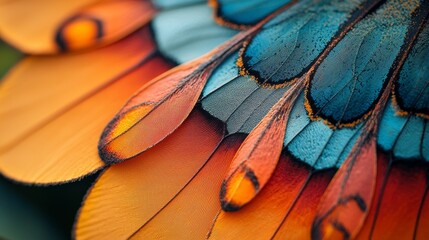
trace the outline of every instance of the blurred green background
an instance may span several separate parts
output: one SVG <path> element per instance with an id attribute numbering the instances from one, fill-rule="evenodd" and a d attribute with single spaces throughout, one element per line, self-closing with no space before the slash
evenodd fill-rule
<path id="1" fill-rule="evenodd" d="M 50 186 L 31 186 L 17 183 L 2 177 L 0 172 L 0 239 L 20 240 L 21 239 L 41 240 L 58 239 L 70 239 L 73 225 L 76 214 L 87 191 L 96 178 L 96 174 L 85 178 L 80 181 L 60 185 Z M 11 47 L 0 41 L 0 79 L 2 79 L 7 73 L 24 55 Z"/>

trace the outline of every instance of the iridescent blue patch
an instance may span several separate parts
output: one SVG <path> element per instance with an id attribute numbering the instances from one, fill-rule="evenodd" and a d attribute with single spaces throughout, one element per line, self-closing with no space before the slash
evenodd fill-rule
<path id="1" fill-rule="evenodd" d="M 395 158 L 404 159 L 424 159 L 429 162 L 429 126 L 427 120 L 414 115 L 402 116 L 397 115 L 397 111 L 391 102 L 389 102 L 384 112 L 382 120 L 380 124 L 378 136 L 378 144 L 383 150 L 391 152 Z"/>
<path id="2" fill-rule="evenodd" d="M 280 85 L 290 81 L 304 73 L 322 52 L 344 23 L 348 21 L 354 12 L 359 10 L 361 5 L 364 1 L 334 1 L 327 0 L 323 1 L 302 1 L 280 14 L 263 26 L 262 30 L 253 38 L 245 49 L 242 57 L 244 71 L 253 76 L 262 84 Z"/>
<path id="3" fill-rule="evenodd" d="M 406 51 L 419 31 L 424 17 L 428 13 L 427 5 L 421 6 L 422 1 L 414 0 L 410 1 L 388 0 L 377 6 L 369 13 L 363 11 L 362 2 L 326 1 L 302 1 L 272 19 L 238 52 L 233 53 L 217 68 L 209 79 L 202 94 L 200 101 L 202 108 L 225 123 L 229 134 L 251 132 L 272 107 L 286 92 L 295 89 L 293 85 L 305 80 L 307 89 L 299 88 L 299 97 L 294 103 L 288 118 L 284 143 L 284 148 L 294 157 L 316 169 L 340 167 L 360 137 L 367 133 L 363 131 L 367 115 L 372 114 L 372 121 L 381 116 L 378 126 L 378 135 L 368 135 L 376 138 L 380 148 L 391 153 L 395 159 L 424 159 L 429 161 L 429 127 L 425 118 L 421 117 L 428 102 L 427 86 L 429 82 L 427 69 L 429 65 L 427 40 L 429 33 L 427 24 L 421 32 L 410 52 Z M 390 96 L 393 92 L 386 82 L 398 80 L 396 94 L 402 105 L 394 107 L 390 101 L 382 112 L 370 112 L 377 103 L 382 110 L 384 105 L 379 100 L 381 95 Z M 415 107 L 407 116 L 399 116 L 405 103 Z M 399 71 L 400 61 L 409 53 L 398 78 L 394 78 L 392 74 Z"/>
<path id="4" fill-rule="evenodd" d="M 209 79 L 204 89 L 200 100 L 203 109 L 225 123 L 229 134 L 240 133 L 248 133 L 257 125 L 270 109 L 284 94 L 290 88 L 286 87 L 278 89 L 261 88 L 254 80 L 247 76 L 240 76 L 238 67 L 234 64 L 239 56 L 235 52 L 218 67 Z M 339 129 L 335 130 L 332 129 L 321 121 L 311 121 L 304 107 L 304 97 L 301 93 L 290 114 L 285 136 L 284 145 L 292 155 L 317 169 L 323 169 L 337 167 L 344 161 L 360 133 L 362 125 L 352 128 Z"/>
<path id="5" fill-rule="evenodd" d="M 402 111 L 429 116 L 429 38 L 429 24 L 426 24 L 423 30 L 419 36 L 415 44 L 408 55 L 400 73 L 399 78 L 396 84 L 395 95 L 397 104 L 398 104 Z"/>
<path id="6" fill-rule="evenodd" d="M 378 10 L 361 21 L 332 49 L 317 69 L 311 80 L 307 97 L 313 115 L 324 119 L 337 126 L 351 124 L 361 121 L 368 112 L 372 109 L 384 90 L 390 73 L 404 45 L 409 43 L 405 40 L 408 31 L 415 27 L 414 12 L 420 5 L 418 1 L 405 1 L 396 0 L 385 2 Z"/>
<path id="7" fill-rule="evenodd" d="M 261 20 L 265 17 L 279 8 L 291 2 L 291 0 L 274 0 L 270 1 L 262 0 L 231 1 L 232 0 L 217 0 L 217 16 L 223 19 L 223 21 L 239 25 L 250 25 L 255 24 Z"/>

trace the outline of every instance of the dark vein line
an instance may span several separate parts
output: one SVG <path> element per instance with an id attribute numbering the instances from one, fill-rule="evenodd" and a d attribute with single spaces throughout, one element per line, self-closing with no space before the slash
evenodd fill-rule
<path id="1" fill-rule="evenodd" d="M 417 239 L 417 236 L 418 230 L 420 226 L 420 221 L 422 213 L 423 208 L 425 204 L 426 199 L 429 192 L 429 186 L 428 182 L 426 182 L 426 186 L 425 190 L 424 195 L 419 206 L 418 215 L 417 213 L 416 221 L 414 225 L 415 227 L 413 233 L 413 239 Z M 426 226 L 422 226 L 420 227 L 424 227 Z M 426 175 L 428 174 L 427 172 Z"/>
<path id="2" fill-rule="evenodd" d="M 221 90 L 224 86 L 225 87 L 230 84 L 235 80 L 243 76 L 239 75 L 236 75 L 236 76 L 232 78 L 223 84 L 221 85 L 217 88 L 213 90 L 205 96 L 201 97 L 199 101 L 201 102 L 208 98 L 208 97 L 212 95 L 216 92 Z"/>
<path id="3" fill-rule="evenodd" d="M 209 162 L 225 140 L 225 138 L 223 138 L 214 149 L 210 155 L 195 173 L 175 195 L 162 207 L 151 217 L 143 224 L 129 236 L 128 235 L 127 239 L 130 239 L 138 233 L 145 226 L 150 222 L 160 213 L 172 202 L 173 202 L 180 193 L 199 175 L 202 170 L 208 163 Z"/>
<path id="4" fill-rule="evenodd" d="M 300 198 L 302 193 L 303 193 L 309 182 L 314 173 L 312 170 L 308 175 L 305 181 L 301 187 L 300 188 L 293 201 L 290 206 L 287 210 L 284 216 L 274 232 L 270 238 L 270 240 L 273 240 L 279 232 L 289 215 L 292 211 L 296 205 L 296 204 Z"/>
<path id="5" fill-rule="evenodd" d="M 249 95 L 245 98 L 241 102 L 232 112 L 224 122 L 227 123 L 230 119 L 246 101 L 253 97 L 260 88 L 258 87 L 257 87 L 251 91 Z"/>
<path id="6" fill-rule="evenodd" d="M 377 197 L 378 201 L 376 204 L 375 212 L 373 222 L 370 231 L 369 235 L 369 239 L 372 239 L 373 237 L 374 232 L 376 224 L 377 224 L 378 216 L 381 208 L 381 204 L 383 199 L 384 193 L 387 183 L 388 177 L 389 177 L 392 166 L 392 157 L 390 153 L 388 165 L 386 169 L 385 175 L 382 181 L 382 185 L 381 186 L 380 191 Z M 375 195 L 373 196 L 374 198 L 372 199 L 375 199 Z"/>
<path id="7" fill-rule="evenodd" d="M 244 132 L 243 126 L 244 127 L 249 122 L 252 117 L 254 117 L 256 113 L 258 113 L 262 111 L 262 109 L 258 111 L 257 110 L 269 100 L 271 100 L 271 97 L 276 93 L 282 90 L 283 89 L 276 89 L 271 93 L 262 101 L 261 102 L 258 106 L 258 107 L 254 109 L 250 115 L 248 116 L 243 124 L 241 124 L 241 127 L 237 129 L 239 130 L 236 132 Z M 271 108 L 267 110 L 269 111 Z M 279 100 L 281 98 L 280 96 Z"/>
<path id="8" fill-rule="evenodd" d="M 23 141 L 32 136 L 36 132 L 40 131 L 54 120 L 59 117 L 76 107 L 80 104 L 94 96 L 96 94 L 107 88 L 120 80 L 128 74 L 135 70 L 139 67 L 143 65 L 159 54 L 157 50 L 154 50 L 147 55 L 141 60 L 136 64 L 133 65 L 124 71 L 118 74 L 107 81 L 103 84 L 90 91 L 58 111 L 48 118 L 27 131 L 26 133 L 22 135 L 11 143 L 7 145 L 5 149 L 11 149 L 17 146 L 17 143 Z"/>

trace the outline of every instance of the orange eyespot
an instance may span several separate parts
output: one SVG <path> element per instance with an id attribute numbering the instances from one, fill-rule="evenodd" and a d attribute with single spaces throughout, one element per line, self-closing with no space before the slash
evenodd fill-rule
<path id="1" fill-rule="evenodd" d="M 73 50 L 85 48 L 95 44 L 102 38 L 103 34 L 103 25 L 101 21 L 95 18 L 88 16 L 76 16 L 65 22 L 57 33 L 56 40 L 57 44 L 61 51 Z"/>
<path id="2" fill-rule="evenodd" d="M 253 175 L 248 172 L 250 171 L 245 169 L 240 170 L 242 171 L 238 171 L 234 174 L 231 177 L 228 181 L 223 184 L 225 184 L 225 188 L 221 198 L 222 203 L 224 210 L 232 211 L 237 210 L 244 205 L 250 201 L 256 194 L 258 190 L 258 185 L 257 181 Z"/>

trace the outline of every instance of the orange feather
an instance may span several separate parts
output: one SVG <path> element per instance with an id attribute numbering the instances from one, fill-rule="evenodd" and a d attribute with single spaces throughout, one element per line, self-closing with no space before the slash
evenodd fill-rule
<path id="1" fill-rule="evenodd" d="M 377 211 L 377 206 L 382 196 L 383 186 L 385 182 L 386 174 L 388 174 L 388 160 L 385 154 L 379 153 L 377 155 L 377 175 L 375 191 L 372 202 L 371 207 L 366 218 L 365 222 L 356 238 L 361 240 L 370 239 L 372 227 L 376 219 Z"/>
<path id="2" fill-rule="evenodd" d="M 4 80 L 0 89 L 0 129 L 2 133 L 0 140 L 0 170 L 5 175 L 18 181 L 39 184 L 57 183 L 76 179 L 93 172 L 105 166 L 98 154 L 97 144 L 100 136 L 105 126 L 123 103 L 137 88 L 155 76 L 169 69 L 170 65 L 164 60 L 150 54 L 153 46 L 151 39 L 139 37 L 138 33 L 145 33 L 143 30 L 121 42 L 88 54 L 74 54 L 55 58 L 47 57 L 34 57 L 26 59 L 13 70 Z M 140 50 L 134 55 L 127 51 L 116 52 L 117 48 L 125 45 L 129 46 L 130 50 Z M 91 80 L 82 76 L 80 72 L 73 69 L 81 66 Z M 111 64 L 116 65 L 99 73 L 105 64 Z M 21 81 L 31 77 L 32 81 Z M 82 65 L 86 60 L 91 62 Z M 59 80 L 58 75 L 63 76 Z M 91 66 L 95 68 L 90 70 Z"/>
<path id="3" fill-rule="evenodd" d="M 88 52 L 76 54 L 64 54 L 57 56 L 33 56 L 25 58 L 10 71 L 1 82 L 0 89 L 0 131 L 3 135 L 0 139 L 0 150 L 6 149 L 22 139 L 26 135 L 37 129 L 44 123 L 48 122 L 66 109 L 80 101 L 92 95 L 110 83 L 116 80 L 136 67 L 154 51 L 155 46 L 148 28 L 143 28 L 125 39 L 107 47 Z"/>
<path id="4" fill-rule="evenodd" d="M 125 239 L 129 237 L 141 227 L 149 221 L 173 199 L 206 163 L 223 138 L 223 127 L 211 118 L 209 118 L 200 111 L 196 110 L 191 113 L 189 117 L 176 131 L 155 147 L 128 161 L 110 166 L 99 178 L 88 194 L 80 211 L 75 228 L 75 236 L 79 239 L 102 239 L 108 237 L 114 239 Z"/>
<path id="5" fill-rule="evenodd" d="M 285 217 L 288 213 L 296 200 L 301 193 L 308 180 L 311 170 L 305 165 L 297 162 L 287 155 L 283 154 L 280 159 L 273 175 L 266 185 L 256 197 L 239 211 L 229 212 L 221 211 L 213 224 L 208 236 L 209 239 L 269 239 L 273 236 Z"/>
<path id="6" fill-rule="evenodd" d="M 361 228 L 368 213 L 374 191 L 376 179 L 376 140 L 372 136 L 362 142 L 358 141 L 354 148 L 338 171 L 329 185 L 320 203 L 318 212 L 314 221 L 312 232 L 313 239 L 351 239 L 355 237 Z"/>
<path id="7" fill-rule="evenodd" d="M 274 235 L 273 239 L 294 239 L 298 240 L 303 239 L 311 239 L 311 227 L 321 198 L 332 178 L 333 171 L 325 171 L 321 172 L 312 173 L 311 177 L 305 187 L 288 214 L 286 215 L 282 224 Z"/>
<path id="8" fill-rule="evenodd" d="M 177 129 L 189 115 L 196 103 L 208 77 L 212 70 L 212 67 L 206 66 L 202 69 L 201 62 L 206 58 L 202 58 L 174 69 L 158 77 L 143 87 L 138 93 L 133 96 L 106 128 L 99 142 L 99 148 L 102 159 L 110 163 L 123 161 L 149 149 L 161 141 Z"/>
<path id="9" fill-rule="evenodd" d="M 284 138 L 288 116 L 292 106 L 299 92 L 300 84 L 296 84 L 292 88 L 285 92 L 284 96 L 275 104 L 261 121 L 249 134 L 234 157 L 227 177 L 222 186 L 221 193 L 221 200 L 222 208 L 226 211 L 234 211 L 239 209 L 251 201 L 267 183 L 275 169 L 283 147 Z"/>
<path id="10" fill-rule="evenodd" d="M 224 175 L 233 157 L 243 140 L 241 135 L 236 135 L 225 138 L 204 166 L 197 172 L 195 176 L 171 202 L 149 221 L 140 228 L 132 237 L 132 239 L 204 239 L 216 214 L 220 208 L 218 201 L 218 192 Z M 168 229 L 164 226 L 170 226 Z"/>

